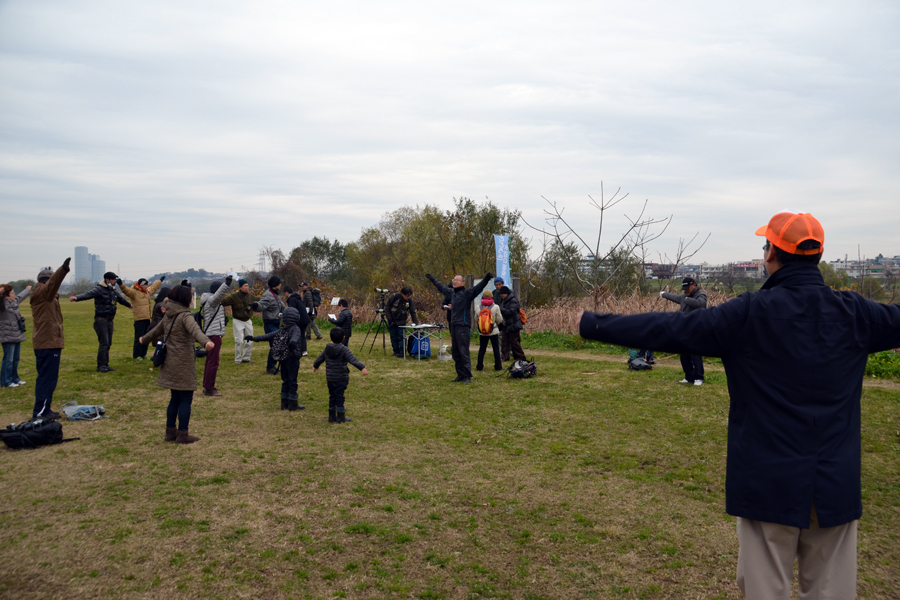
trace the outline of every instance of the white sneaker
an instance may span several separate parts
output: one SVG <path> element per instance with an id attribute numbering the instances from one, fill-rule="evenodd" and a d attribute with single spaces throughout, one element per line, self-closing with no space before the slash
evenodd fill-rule
<path id="1" fill-rule="evenodd" d="M 690 381 L 685 378 L 686 379 L 682 379 L 679 383 L 691 383 Z"/>
<path id="2" fill-rule="evenodd" d="M 304 352 L 303 351 L 302 356 L 307 356 L 308 354 L 308 352 Z"/>
<path id="3" fill-rule="evenodd" d="M 703 380 L 696 380 L 692 383 L 696 386 L 700 386 L 703 385 Z"/>
<path id="4" fill-rule="evenodd" d="M 16 382 L 18 386 L 22 386 L 27 384 L 27 382 L 22 380 L 18 380 L 20 381 Z"/>
<path id="5" fill-rule="evenodd" d="M 11 383 L 7 386 L 5 387 L 13 388 L 18 387 L 19 384 L 14 382 L 15 383 Z"/>

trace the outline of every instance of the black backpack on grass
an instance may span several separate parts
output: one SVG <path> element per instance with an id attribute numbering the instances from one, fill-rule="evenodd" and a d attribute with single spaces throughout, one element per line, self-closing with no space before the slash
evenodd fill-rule
<path id="1" fill-rule="evenodd" d="M 19 449 L 26 448 L 33 449 L 41 446 L 57 444 L 74 440 L 80 438 L 63 439 L 62 425 L 56 420 L 38 419 L 27 421 L 22 423 L 9 425 L 4 429 L 0 431 L 0 439 L 11 449 Z"/>
<path id="2" fill-rule="evenodd" d="M 537 369 L 535 363 L 527 360 L 516 360 L 508 369 L 508 378 L 524 379 L 533 378 L 536 374 Z"/>

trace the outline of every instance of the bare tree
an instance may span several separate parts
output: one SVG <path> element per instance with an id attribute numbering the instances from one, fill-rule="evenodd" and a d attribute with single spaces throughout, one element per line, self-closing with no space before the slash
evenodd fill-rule
<path id="1" fill-rule="evenodd" d="M 622 291 L 623 285 L 611 285 L 618 279 L 635 278 L 636 285 L 645 285 L 643 267 L 648 252 L 649 244 L 661 236 L 671 222 L 673 216 L 657 219 L 646 215 L 648 201 L 644 201 L 635 217 L 625 216 L 628 222 L 624 231 L 617 235 L 607 249 L 604 236 L 604 227 L 609 211 L 627 198 L 628 194 L 620 195 L 621 188 L 607 198 L 601 181 L 601 195 L 599 201 L 588 195 L 591 204 L 599 213 L 596 237 L 589 242 L 564 215 L 565 208 L 544 197 L 550 208 L 544 209 L 546 226 L 537 227 L 522 219 L 528 227 L 544 235 L 546 240 L 563 246 L 574 244 L 580 251 L 589 255 L 589 259 L 583 260 L 579 254 L 566 253 L 561 259 L 562 263 L 584 292 L 592 297 L 595 310 L 599 308 L 603 297 L 615 297 L 610 288 Z M 678 251 L 678 261 L 694 254 L 686 254 L 687 246 L 681 239 Z M 640 264 L 639 273 L 635 272 L 635 263 Z"/>

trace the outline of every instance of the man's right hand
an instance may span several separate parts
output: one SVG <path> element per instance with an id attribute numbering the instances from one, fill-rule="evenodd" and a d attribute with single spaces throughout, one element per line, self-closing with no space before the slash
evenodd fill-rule
<path id="1" fill-rule="evenodd" d="M 660 291 L 659 297 L 660 296 L 662 298 L 664 297 L 665 291 Z"/>
<path id="2" fill-rule="evenodd" d="M 69 298 L 70 302 L 77 302 L 77 297 L 75 296 L 70 296 Z"/>
<path id="3" fill-rule="evenodd" d="M 432 280 L 434 279 L 431 273 L 426 273 L 426 278 L 430 280 Z"/>

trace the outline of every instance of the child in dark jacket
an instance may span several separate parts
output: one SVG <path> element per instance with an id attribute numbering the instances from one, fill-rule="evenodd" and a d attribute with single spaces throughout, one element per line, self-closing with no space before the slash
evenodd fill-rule
<path id="1" fill-rule="evenodd" d="M 288 343 L 287 357 L 280 361 L 282 382 L 281 395 L 281 409 L 292 411 L 304 409 L 304 405 L 298 405 L 298 385 L 299 363 L 303 350 L 302 338 L 303 334 L 299 324 L 301 318 L 299 313 L 296 309 L 289 307 L 284 310 L 282 316 L 283 324 L 280 329 L 260 336 L 245 335 L 245 341 L 262 342 L 270 342 L 280 335 L 287 335 Z"/>
<path id="2" fill-rule="evenodd" d="M 329 391 L 329 416 L 328 421 L 340 423 L 352 421 L 345 417 L 344 394 L 349 384 L 349 371 L 347 364 L 351 364 L 360 370 L 363 375 L 369 375 L 365 365 L 355 357 L 348 347 L 340 343 L 345 339 L 343 331 L 335 326 L 330 332 L 330 338 L 333 342 L 326 345 L 325 349 L 316 360 L 313 365 L 315 374 L 322 362 L 326 362 L 326 379 Z"/>
<path id="3" fill-rule="evenodd" d="M 353 319 L 352 314 L 349 308 L 349 303 L 347 299 L 341 298 L 338 304 L 342 309 L 335 319 L 328 319 L 336 326 L 334 327 L 341 330 L 344 336 L 342 340 L 338 340 L 346 347 L 349 347 L 349 339 L 352 334 L 352 325 Z"/>

